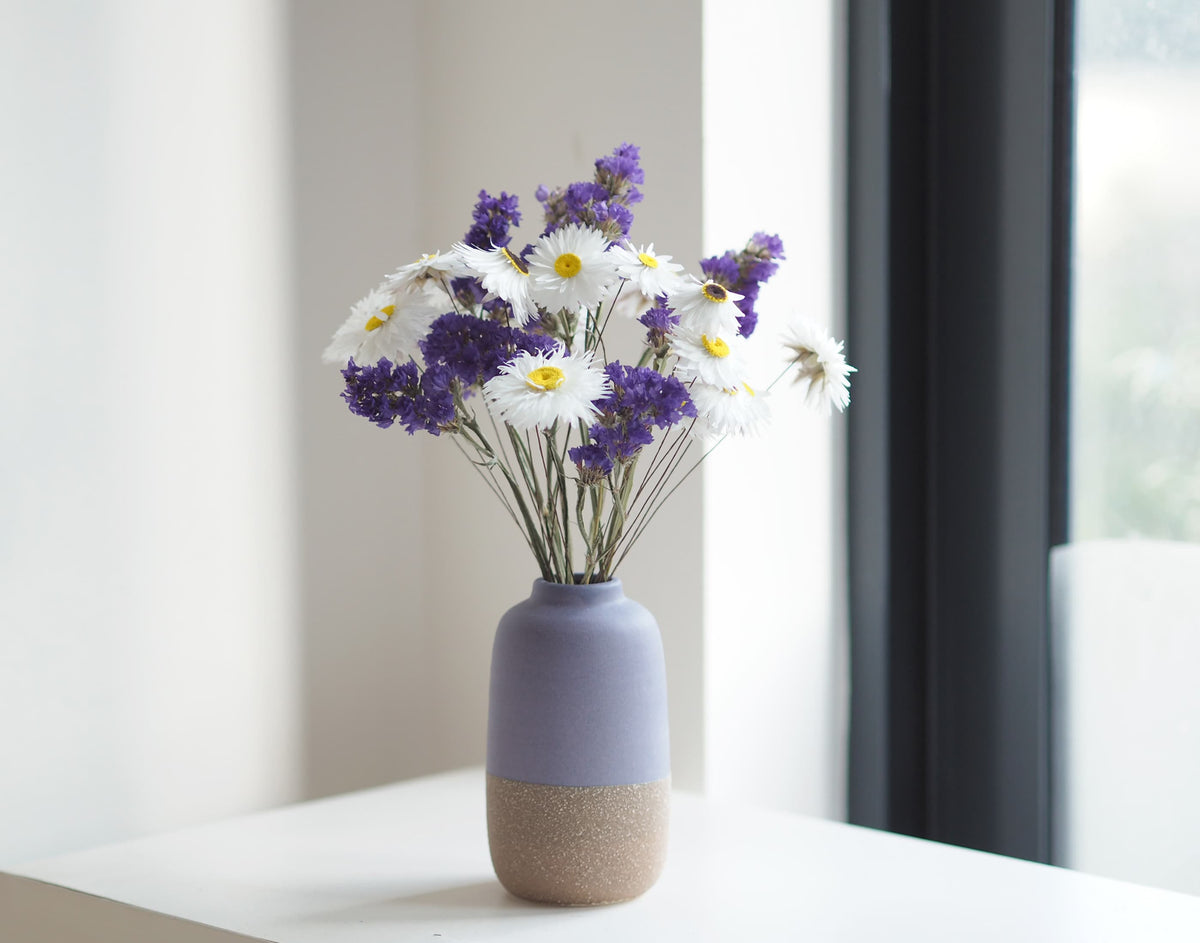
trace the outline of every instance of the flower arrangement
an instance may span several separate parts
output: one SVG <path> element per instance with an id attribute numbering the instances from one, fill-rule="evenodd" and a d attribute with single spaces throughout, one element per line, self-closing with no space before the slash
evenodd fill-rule
<path id="1" fill-rule="evenodd" d="M 534 242 L 514 252 L 512 229 L 522 220 L 516 195 L 480 193 L 465 240 L 400 268 L 357 303 L 326 349 L 325 360 L 343 365 L 344 398 L 352 412 L 378 425 L 451 438 L 520 528 L 545 580 L 559 583 L 608 581 L 662 504 L 710 452 L 713 440 L 750 433 L 767 418 L 766 390 L 751 385 L 744 349 L 758 325 L 755 304 L 761 287 L 776 271 L 784 251 L 779 237 L 757 232 L 741 250 L 702 260 L 698 279 L 650 244 L 636 244 L 628 238 L 644 177 L 638 148 L 626 143 L 596 161 L 593 179 L 535 193 L 544 211 L 544 230 Z M 849 405 L 849 374 L 840 343 L 810 324 L 797 324 L 786 338 L 783 374 L 794 371 L 809 404 L 828 412 Z M 614 314 L 637 319 L 646 330 L 644 343 L 633 365 L 610 358 L 605 333 Z M 708 451 L 691 461 L 697 442 Z"/>

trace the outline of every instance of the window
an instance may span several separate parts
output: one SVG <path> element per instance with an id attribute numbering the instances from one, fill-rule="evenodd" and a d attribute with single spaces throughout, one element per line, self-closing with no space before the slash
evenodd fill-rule
<path id="1" fill-rule="evenodd" d="M 1194 850 L 1200 840 L 1200 695 L 1190 672 L 1200 654 L 1195 576 L 1200 570 L 1200 399 L 1198 389 L 1200 191 L 1190 168 L 1200 76 L 1200 14 L 1193 4 L 1126 0 L 850 4 L 848 278 L 850 339 L 863 368 L 851 421 L 849 474 L 852 685 L 850 818 L 861 823 L 1195 892 L 1200 886 Z"/>
<path id="2" fill-rule="evenodd" d="M 1190 3 L 1131 0 L 1079 0 L 1074 40 L 1077 50 L 1070 356 L 1069 542 L 1054 549 L 1052 564 L 1054 651 L 1054 842 L 1055 862 L 1102 874 L 1200 894 L 1200 816 L 1194 798 L 1200 790 L 1200 693 L 1193 676 L 1200 655 L 1200 606 L 1194 584 L 1200 565 L 1200 298 L 1200 190 L 1190 157 L 1200 140 L 1194 105 L 1200 92 L 1200 10 Z"/>

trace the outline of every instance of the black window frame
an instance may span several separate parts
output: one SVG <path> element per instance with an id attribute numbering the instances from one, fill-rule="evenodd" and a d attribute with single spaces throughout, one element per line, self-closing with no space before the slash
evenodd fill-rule
<path id="1" fill-rule="evenodd" d="M 851 690 L 848 813 L 856 823 L 1039 861 L 1051 861 L 1048 552 L 1066 535 L 1068 270 L 1073 104 L 1073 4 L 1066 0 L 849 0 L 846 10 L 846 273 L 847 347 L 857 368 L 854 405 L 848 414 L 847 471 Z"/>

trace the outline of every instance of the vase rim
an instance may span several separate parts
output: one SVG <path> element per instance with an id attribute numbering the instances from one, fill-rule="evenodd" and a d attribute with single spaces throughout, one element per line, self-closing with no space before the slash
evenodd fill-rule
<path id="1" fill-rule="evenodd" d="M 539 577 L 534 581 L 531 596 L 541 598 L 570 598 L 574 599 L 589 598 L 617 598 L 623 596 L 623 588 L 620 579 L 614 577 L 602 583 L 563 583 L 548 581 Z"/>

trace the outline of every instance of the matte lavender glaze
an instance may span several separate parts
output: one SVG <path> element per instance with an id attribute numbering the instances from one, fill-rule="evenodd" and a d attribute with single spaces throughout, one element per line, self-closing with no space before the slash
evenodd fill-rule
<path id="1" fill-rule="evenodd" d="M 562 786 L 604 786 L 654 782 L 670 775 L 665 667 L 661 640 L 655 618 L 641 605 L 625 597 L 619 580 L 589 585 L 552 584 L 538 579 L 528 600 L 513 607 L 502 617 L 495 638 L 491 669 L 487 769 L 494 776 L 531 783 Z"/>

